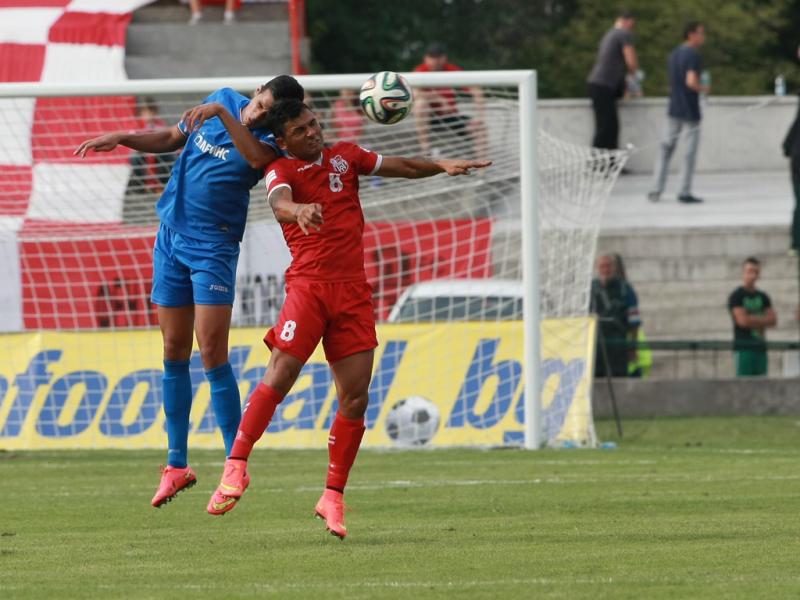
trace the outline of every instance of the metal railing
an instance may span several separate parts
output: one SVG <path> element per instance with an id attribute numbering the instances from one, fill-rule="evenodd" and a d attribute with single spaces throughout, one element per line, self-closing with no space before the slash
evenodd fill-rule
<path id="1" fill-rule="evenodd" d="M 734 377 L 736 373 L 734 353 L 738 350 L 766 350 L 768 358 L 768 375 L 774 377 L 800 377 L 800 341 L 741 341 L 736 343 L 732 340 L 649 340 L 642 342 L 608 338 L 604 341 L 609 352 L 623 347 L 628 351 L 649 352 L 652 358 L 652 364 L 649 370 L 644 376 L 653 379 L 709 379 Z M 599 353 L 595 360 L 603 360 Z"/>

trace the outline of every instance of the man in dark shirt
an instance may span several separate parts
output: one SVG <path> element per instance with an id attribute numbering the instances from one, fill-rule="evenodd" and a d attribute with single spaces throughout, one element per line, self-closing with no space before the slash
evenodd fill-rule
<path id="1" fill-rule="evenodd" d="M 760 263 L 755 257 L 748 257 L 743 264 L 742 285 L 734 290 L 728 299 L 728 307 L 732 317 L 734 326 L 734 352 L 737 377 L 767 375 L 767 355 L 765 339 L 765 329 L 776 326 L 777 318 L 768 295 L 755 287 L 760 273 Z"/>
<path id="2" fill-rule="evenodd" d="M 587 79 L 589 96 L 592 100 L 595 119 L 595 133 L 592 145 L 599 148 L 616 149 L 618 145 L 619 123 L 616 104 L 618 99 L 624 95 L 626 75 L 638 71 L 638 64 L 632 31 L 635 25 L 635 16 L 626 10 L 620 13 L 613 28 L 606 32 L 600 43 L 596 61 Z"/>
<path id="3" fill-rule="evenodd" d="M 705 30 L 703 24 L 698 22 L 691 22 L 686 25 L 684 32 L 684 42 L 671 53 L 668 60 L 668 69 L 670 93 L 667 125 L 659 156 L 656 163 L 654 187 L 647 197 L 652 201 L 658 201 L 665 187 L 669 163 L 682 130 L 686 128 L 687 147 L 681 187 L 678 196 L 679 201 L 685 203 L 699 203 L 703 201 L 692 195 L 691 188 L 695 167 L 700 130 L 701 115 L 699 97 L 709 92 L 709 86 L 701 84 L 702 60 L 698 50 L 705 42 Z"/>

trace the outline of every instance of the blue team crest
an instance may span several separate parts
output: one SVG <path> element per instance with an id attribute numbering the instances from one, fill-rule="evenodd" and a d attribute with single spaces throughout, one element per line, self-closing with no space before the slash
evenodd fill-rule
<path id="1" fill-rule="evenodd" d="M 343 174 L 347 172 L 349 166 L 347 161 L 340 155 L 337 155 L 329 160 L 332 166 L 338 173 Z"/>

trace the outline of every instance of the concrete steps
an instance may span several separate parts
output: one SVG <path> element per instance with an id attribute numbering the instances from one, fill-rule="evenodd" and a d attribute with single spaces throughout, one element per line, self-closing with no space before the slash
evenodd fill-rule
<path id="1" fill-rule="evenodd" d="M 705 260 L 710 257 L 727 257 L 735 261 L 750 255 L 786 258 L 786 252 L 789 246 L 788 224 L 783 228 L 772 226 L 753 226 L 709 227 L 695 228 L 687 227 L 615 230 L 605 229 L 601 232 L 602 248 L 614 247 L 617 252 L 630 259 L 651 258 L 674 258 L 685 259 L 694 257 Z"/>
<path id="2" fill-rule="evenodd" d="M 762 263 L 762 280 L 782 280 L 797 276 L 796 258 L 787 256 L 785 252 L 780 255 L 772 255 L 764 251 L 757 253 L 753 252 L 723 256 L 709 255 L 703 258 L 695 256 L 659 256 L 655 254 L 648 257 L 631 257 L 627 254 L 619 252 L 625 259 L 626 267 L 630 279 L 640 283 L 683 282 L 737 282 L 741 275 L 741 265 L 744 258 L 751 255 L 756 256 Z M 655 248 L 654 253 L 659 251 Z"/>
<path id="3" fill-rule="evenodd" d="M 149 23 L 170 23 L 185 24 L 189 21 L 190 11 L 188 5 L 182 4 L 176 0 L 159 0 L 135 11 L 132 20 L 132 24 Z M 277 3 L 255 4 L 243 3 L 236 15 L 238 22 L 265 21 L 288 21 L 288 8 L 286 3 L 278 2 Z M 204 6 L 203 13 L 205 22 L 213 22 L 222 21 L 224 6 Z"/>
<path id="4" fill-rule="evenodd" d="M 700 308 L 723 307 L 727 305 L 728 296 L 735 286 L 726 281 L 671 281 L 666 285 L 662 282 L 637 282 L 635 287 L 638 294 L 648 297 L 650 310 L 656 310 L 669 309 L 677 305 L 686 308 Z M 796 290 L 796 285 L 793 281 L 786 279 L 774 279 L 762 278 L 759 285 L 770 293 L 770 297 L 785 298 L 790 298 Z"/>
<path id="5" fill-rule="evenodd" d="M 786 254 L 790 241 L 785 227 L 731 227 L 723 228 L 641 230 L 601 233 L 598 245 L 598 253 L 615 252 L 623 256 L 629 278 L 637 291 L 646 332 L 650 337 L 666 339 L 685 338 L 709 338 L 727 332 L 723 339 L 731 336 L 731 326 L 727 308 L 727 297 L 740 281 L 742 260 L 749 255 L 757 256 L 762 262 L 762 276 L 759 287 L 769 294 L 778 312 L 779 326 L 769 334 L 775 339 L 796 339 L 797 325 L 794 313 L 799 301 L 797 259 Z"/>
<path id="6" fill-rule="evenodd" d="M 204 14 L 207 18 L 199 25 L 187 26 L 188 11 L 186 7 L 170 5 L 157 5 L 137 11 L 129 28 L 126 49 L 126 69 L 131 79 L 243 76 L 267 76 L 290 72 L 291 62 L 289 30 L 284 11 L 282 20 L 256 20 L 250 8 L 273 6 L 268 14 L 276 13 L 274 5 L 244 5 L 239 22 L 229 25 L 223 24 L 210 7 Z"/>

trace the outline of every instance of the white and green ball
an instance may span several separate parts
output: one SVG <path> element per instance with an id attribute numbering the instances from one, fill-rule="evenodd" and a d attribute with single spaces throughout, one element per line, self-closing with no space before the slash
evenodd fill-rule
<path id="1" fill-rule="evenodd" d="M 362 85 L 359 98 L 363 110 L 369 119 L 380 124 L 395 124 L 405 118 L 411 111 L 413 104 L 413 94 L 412 89 L 406 80 L 397 73 L 390 71 L 381 71 L 372 76 Z"/>

